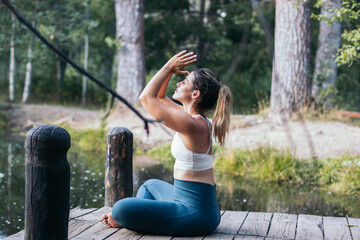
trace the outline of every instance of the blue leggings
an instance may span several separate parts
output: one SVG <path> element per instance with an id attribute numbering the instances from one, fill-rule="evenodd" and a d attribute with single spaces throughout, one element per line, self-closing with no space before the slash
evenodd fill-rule
<path id="1" fill-rule="evenodd" d="M 115 203 L 112 210 L 112 214 L 114 218 L 119 224 L 128 229 L 141 232 L 159 235 L 184 236 L 189 236 L 206 235 L 212 233 L 217 227 L 220 222 L 220 213 L 216 195 L 215 187 L 209 184 L 175 179 L 173 185 L 160 180 L 151 179 L 144 183 L 139 189 L 136 197 L 122 199 Z"/>

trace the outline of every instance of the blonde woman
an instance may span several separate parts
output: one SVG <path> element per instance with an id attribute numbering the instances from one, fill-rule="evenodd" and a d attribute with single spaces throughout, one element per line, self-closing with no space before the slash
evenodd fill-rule
<path id="1" fill-rule="evenodd" d="M 136 197 L 122 199 L 115 204 L 111 213 L 103 215 L 104 223 L 110 227 L 124 227 L 128 229 L 152 234 L 178 236 L 193 236 L 210 234 L 215 230 L 220 222 L 220 213 L 217 198 L 213 170 L 213 135 L 219 143 L 223 146 L 229 126 L 231 99 L 231 94 L 228 88 L 220 83 L 218 77 L 208 69 L 198 69 L 190 73 L 183 68 L 197 60 L 193 52 L 182 51 L 171 58 L 150 81 L 141 94 L 140 100 L 144 108 L 156 119 L 161 119 L 166 126 L 176 131 L 171 147 L 171 151 L 176 160 L 174 167 L 174 185 L 160 180 L 151 179 L 144 183 L 139 189 Z M 177 88 L 172 98 L 180 102 L 182 106 L 175 103 L 166 96 L 166 89 L 173 74 L 181 74 L 186 75 L 185 79 L 177 84 Z M 207 110 L 211 109 L 216 105 L 212 125 L 205 115 Z"/>

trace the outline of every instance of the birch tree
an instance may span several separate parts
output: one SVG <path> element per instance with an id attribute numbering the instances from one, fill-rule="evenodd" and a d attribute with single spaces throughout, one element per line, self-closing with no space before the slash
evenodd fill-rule
<path id="1" fill-rule="evenodd" d="M 12 23 L 11 31 L 10 44 L 10 57 L 9 76 L 9 98 L 10 102 L 13 102 L 14 100 L 14 80 L 15 62 L 15 17 L 12 15 L 11 19 Z"/>
<path id="2" fill-rule="evenodd" d="M 87 30 L 86 30 L 84 38 L 84 56 L 83 63 L 83 67 L 87 72 L 88 67 L 88 63 L 89 45 L 89 36 Z M 86 103 L 86 95 L 87 83 L 87 79 L 85 75 L 83 75 L 82 86 L 82 102 L 81 100 L 82 105 L 85 105 Z M 86 0 L 86 17 L 88 21 L 89 9 L 89 4 L 90 0 Z"/>
<path id="3" fill-rule="evenodd" d="M 320 27 L 318 39 L 318 46 L 316 54 L 315 67 L 312 88 L 312 96 L 316 103 L 325 102 L 328 100 L 331 95 L 333 95 L 331 89 L 335 88 L 334 87 L 337 76 L 337 71 L 336 54 L 340 46 L 341 38 L 341 24 L 338 20 L 331 23 L 322 19 L 320 22 Z M 341 0 L 329 0 L 324 3 L 321 8 L 321 15 L 326 18 L 331 18 L 334 14 L 334 9 L 340 9 Z M 330 107 L 333 103 L 329 102 Z"/>
<path id="4" fill-rule="evenodd" d="M 145 83 L 145 69 L 144 46 L 144 21 L 143 17 L 144 11 L 144 0 L 136 0 L 132 1 L 128 0 L 115 0 L 116 26 L 116 37 L 121 46 L 117 51 L 116 57 L 117 71 L 117 79 L 116 92 L 124 97 L 132 104 L 137 104 L 139 95 L 140 95 Z"/>
<path id="5" fill-rule="evenodd" d="M 22 99 L 22 103 L 26 103 L 28 100 L 30 93 L 31 86 L 32 70 L 32 65 L 33 51 L 34 39 L 34 35 L 31 34 L 30 40 L 28 45 L 27 58 L 26 70 L 24 86 L 23 94 Z M 37 0 L 35 4 L 35 11 L 38 10 L 39 0 Z M 36 20 L 33 20 L 32 22 L 32 26 L 36 26 Z"/>
<path id="6" fill-rule="evenodd" d="M 310 65 L 310 43 L 311 39 L 310 22 L 310 0 L 276 0 L 275 42 L 271 92 L 270 112 L 279 114 L 287 120 L 293 112 L 306 106 L 309 101 L 311 85 L 310 84 L 310 76 L 311 72 Z"/>
<path id="7" fill-rule="evenodd" d="M 27 56 L 28 60 L 26 66 L 26 71 L 24 87 L 22 99 L 22 103 L 26 103 L 29 97 L 30 93 L 31 82 L 32 64 L 32 60 L 33 52 L 32 54 L 33 42 L 34 42 L 33 35 L 28 45 L 28 49 Z"/>

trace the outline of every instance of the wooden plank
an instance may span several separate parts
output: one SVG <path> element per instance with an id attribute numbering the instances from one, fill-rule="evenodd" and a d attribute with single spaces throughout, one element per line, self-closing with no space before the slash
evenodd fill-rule
<path id="1" fill-rule="evenodd" d="M 170 236 L 164 236 L 148 235 L 148 234 L 143 236 L 139 239 L 142 240 L 170 240 L 173 238 Z"/>
<path id="2" fill-rule="evenodd" d="M 7 237 L 2 240 L 23 240 L 24 238 L 24 230 L 22 230 L 17 233 Z"/>
<path id="3" fill-rule="evenodd" d="M 312 240 L 323 239 L 322 222 L 322 218 L 321 216 L 307 215 L 300 214 L 298 217 L 297 231 L 296 235 L 296 239 L 303 240 L 307 239 Z"/>
<path id="4" fill-rule="evenodd" d="M 272 215 L 272 213 L 257 212 L 249 212 L 238 234 L 242 235 L 246 235 L 259 236 L 266 237 L 269 227 Z"/>
<path id="5" fill-rule="evenodd" d="M 135 240 L 139 239 L 144 235 L 124 228 L 121 228 L 121 229 L 109 237 L 105 239 L 108 240 L 120 240 L 118 239 L 125 240 Z"/>
<path id="6" fill-rule="evenodd" d="M 356 239 L 360 239 L 360 219 L 358 218 L 348 218 L 348 220 L 350 228 L 351 233 L 354 240 Z"/>
<path id="7" fill-rule="evenodd" d="M 106 238 L 118 231 L 120 230 L 117 228 L 110 228 L 101 222 L 97 222 L 96 224 L 89 228 L 73 238 L 71 239 L 74 240 L 91 240 L 89 239 L 97 240 Z"/>
<path id="8" fill-rule="evenodd" d="M 98 222 L 96 221 L 90 221 L 74 220 L 70 220 L 69 222 L 68 235 L 68 239 L 74 238 L 75 237 L 86 230 L 93 226 Z"/>
<path id="9" fill-rule="evenodd" d="M 243 240 L 241 239 L 250 240 L 262 240 L 265 238 L 263 237 L 257 236 L 241 235 L 237 235 L 234 240 Z"/>
<path id="10" fill-rule="evenodd" d="M 225 234 L 217 233 L 213 233 L 213 234 L 206 236 L 205 236 L 204 240 L 231 240 L 233 239 L 235 235 Z"/>
<path id="11" fill-rule="evenodd" d="M 171 239 L 173 240 L 201 240 L 205 237 L 201 236 L 198 236 L 200 237 L 175 237 Z"/>
<path id="12" fill-rule="evenodd" d="M 73 219 L 87 214 L 96 210 L 98 208 L 81 209 L 83 208 L 77 207 L 75 208 L 70 210 L 70 212 L 69 219 Z"/>
<path id="13" fill-rule="evenodd" d="M 92 221 L 102 221 L 101 218 L 102 215 L 108 213 L 110 213 L 112 208 L 110 207 L 104 207 L 99 209 L 98 209 L 95 211 L 91 212 L 87 214 L 76 218 L 77 220 Z"/>
<path id="14" fill-rule="evenodd" d="M 347 219 L 344 217 L 323 217 L 324 225 L 324 239 L 329 240 L 350 240 L 351 238 L 350 231 L 348 226 Z"/>
<path id="15" fill-rule="evenodd" d="M 221 221 L 218 227 L 215 231 L 217 233 L 233 234 L 237 234 L 237 233 L 241 226 L 244 221 L 245 217 L 247 216 L 248 212 L 240 211 L 227 211 L 221 216 Z"/>
<path id="16" fill-rule="evenodd" d="M 297 215 L 289 214 L 278 213 L 274 213 L 273 216 L 271 223 L 269 232 L 267 237 L 269 238 L 288 239 L 294 239 L 295 237 L 296 224 L 297 220 Z"/>

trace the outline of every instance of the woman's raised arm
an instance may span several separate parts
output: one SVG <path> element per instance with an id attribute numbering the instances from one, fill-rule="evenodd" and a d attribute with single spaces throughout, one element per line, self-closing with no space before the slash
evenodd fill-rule
<path id="1" fill-rule="evenodd" d="M 176 131 L 182 132 L 184 130 L 180 123 L 177 119 L 182 119 L 182 117 L 186 117 L 186 113 L 180 110 L 178 106 L 174 108 L 175 104 L 170 99 L 166 97 L 166 88 L 170 79 L 173 74 L 181 74 L 185 75 L 190 73 L 182 68 L 196 61 L 196 56 L 191 52 L 182 51 L 171 58 L 157 73 L 150 81 L 144 89 L 142 93 L 139 98 L 140 101 L 146 110 L 156 119 L 163 120 L 165 125 Z"/>

